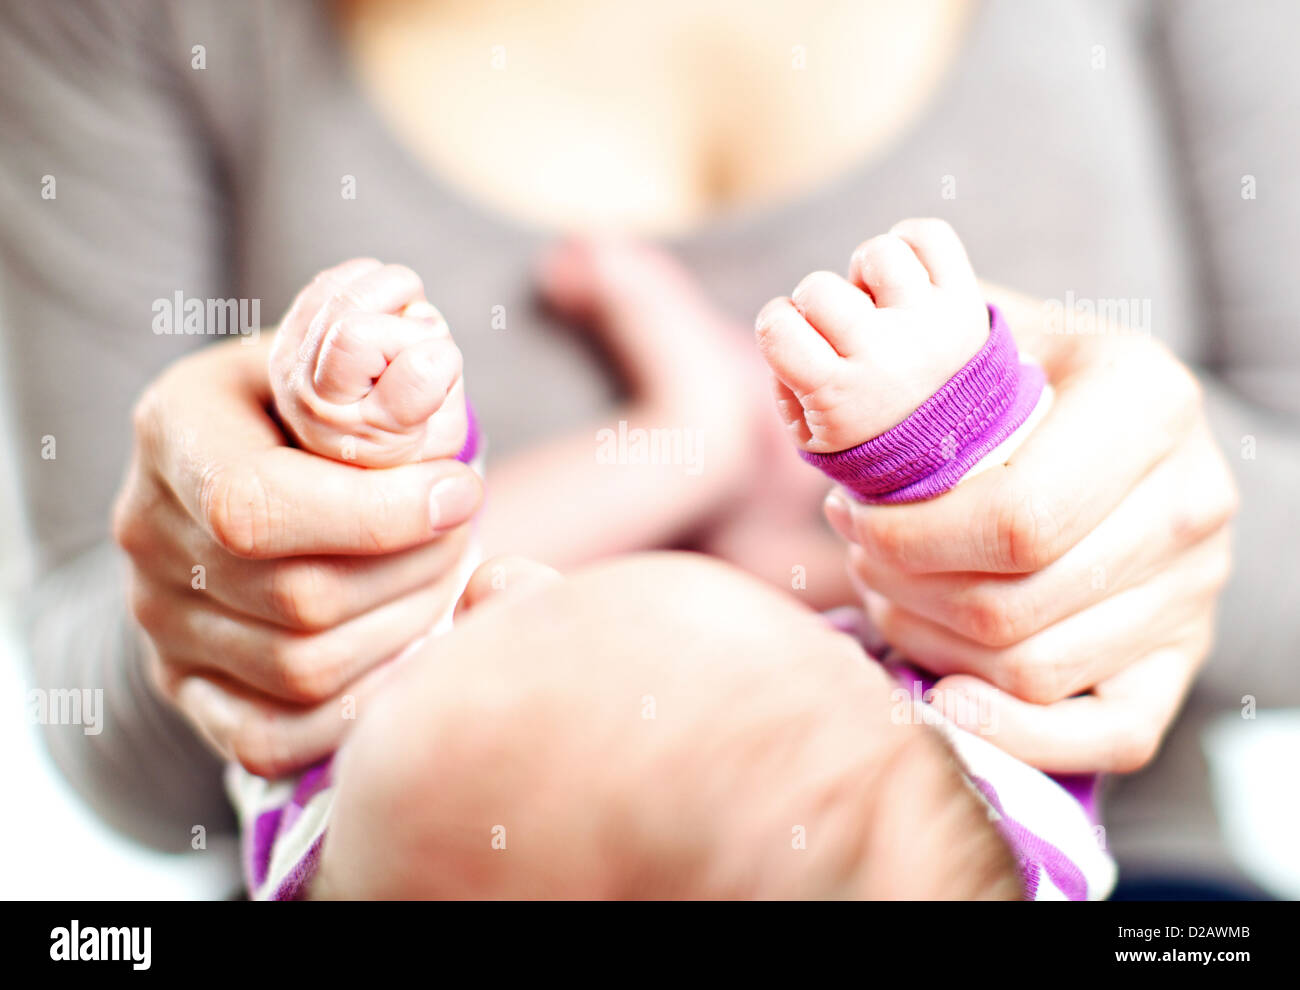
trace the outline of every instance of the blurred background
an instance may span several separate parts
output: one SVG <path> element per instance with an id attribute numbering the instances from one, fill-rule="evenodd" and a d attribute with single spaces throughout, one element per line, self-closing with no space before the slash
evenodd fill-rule
<path id="1" fill-rule="evenodd" d="M 100 900 L 223 899 L 239 892 L 237 845 L 231 838 L 214 837 L 205 850 L 186 853 L 161 853 L 113 831 L 77 794 L 50 760 L 39 726 L 31 720 L 27 695 L 29 684 L 19 633 L 21 591 L 31 580 L 31 560 L 14 471 L 0 472 L 0 713 L 0 791 L 9 796 L 0 825 L 0 899 Z M 6 416 L 0 404 L 0 464 L 16 463 Z"/>
<path id="2" fill-rule="evenodd" d="M 13 343 L 0 374 L 28 389 L 25 428 L 0 401 L 0 789 L 11 798 L 0 821 L 0 898 L 215 898 L 239 892 L 234 840 L 211 834 L 204 849 L 163 855 L 114 833 L 73 791 L 50 760 L 27 708 L 28 664 L 17 632 L 38 576 L 37 532 L 51 563 L 70 569 L 107 538 L 105 511 L 129 446 L 129 403 L 153 374 L 203 341 L 150 335 L 145 315 L 152 298 L 259 298 L 268 327 L 311 274 L 350 255 L 373 254 L 413 265 L 478 371 L 474 401 L 497 453 L 609 415 L 612 376 L 535 306 L 532 270 L 549 226 L 594 201 L 591 219 L 625 221 L 676 253 L 741 330 L 761 303 L 816 268 L 841 269 L 854 243 L 906 216 L 942 215 L 960 230 L 982 275 L 1040 298 L 1155 300 L 1155 333 L 1181 335 L 1177 352 L 1213 380 L 1221 446 L 1260 435 L 1257 469 L 1241 515 L 1247 568 L 1230 590 L 1229 654 L 1217 655 L 1153 766 L 1117 786 L 1105 820 L 1107 844 L 1122 866 L 1121 896 L 1300 898 L 1300 709 L 1250 707 L 1242 691 L 1297 684 L 1295 520 L 1296 433 L 1297 388 L 1280 345 L 1300 338 L 1296 322 L 1297 143 L 1294 4 L 991 1 L 873 6 L 916 52 L 943 47 L 953 63 L 910 97 L 911 124 L 850 104 L 854 119 L 828 109 L 831 95 L 870 92 L 913 67 L 891 44 L 872 61 L 842 47 L 843 30 L 810 46 L 802 4 L 790 3 L 770 51 L 755 54 L 760 5 L 713 1 L 696 58 L 736 57 L 693 89 L 654 52 L 655 11 L 642 5 L 573 4 L 574 30 L 543 23 L 533 34 L 557 43 L 541 85 L 528 87 L 530 36 L 484 14 L 471 37 L 436 20 L 448 11 L 507 10 L 512 4 L 352 3 L 27 4 L 3 0 L 0 157 L 0 313 L 24 313 L 23 326 L 0 326 Z M 399 134 L 377 94 L 404 81 L 358 72 L 329 28 L 326 8 L 352 10 L 355 52 L 390 43 L 418 81 L 441 93 L 421 72 L 436 64 L 398 15 L 417 8 L 464 91 L 483 98 L 459 116 L 454 100 L 426 100 L 436 123 Z M 753 138 L 759 104 L 799 140 L 756 144 L 719 164 L 704 193 L 673 214 L 660 199 L 668 126 L 648 140 L 634 126 L 655 113 L 723 149 Z M 39 439 L 47 430 L 75 448 L 25 508 L 20 492 L 40 468 Z M 828 138 L 827 163 L 806 195 L 803 145 Z M 531 157 L 556 122 L 578 134 L 541 164 Z M 645 58 L 668 77 L 626 83 L 620 73 Z M 50 158 L 62 184 L 57 204 L 36 195 Z M 772 164 L 748 189 L 726 185 L 753 161 Z M 610 107 L 586 105 L 597 70 L 606 74 Z M 836 138 L 857 129 L 880 139 L 881 155 Z M 925 8 L 938 47 L 900 12 Z M 578 175 L 572 201 L 548 196 L 562 174 Z M 477 139 L 481 157 L 456 158 L 463 142 L 438 135 Z M 509 331 L 486 328 L 489 308 L 509 314 Z M 853 17 L 859 5 L 826 3 L 827 15 Z M 593 118 L 605 145 L 581 143 Z M 694 210 L 720 189 L 717 215 Z M 464 249 L 442 242 L 444 229 L 462 234 Z M 537 403 L 537 382 L 562 383 Z M 732 211 L 728 195 L 758 207 Z"/>

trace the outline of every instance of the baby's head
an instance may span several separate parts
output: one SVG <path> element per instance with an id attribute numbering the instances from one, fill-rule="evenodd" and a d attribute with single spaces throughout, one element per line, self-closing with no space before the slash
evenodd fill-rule
<path id="1" fill-rule="evenodd" d="M 760 898 L 1013 898 L 1021 889 L 1013 860 L 939 737 L 924 725 L 891 722 L 890 680 L 857 646 L 794 601 L 723 565 L 697 557 L 665 554 L 634 557 L 592 567 L 565 581 L 523 562 L 490 562 L 476 573 L 455 631 L 429 645 L 367 713 L 341 756 L 339 803 L 326 850 L 336 892 L 352 896 L 423 897 Z M 373 841 L 397 830 L 393 843 Z"/>

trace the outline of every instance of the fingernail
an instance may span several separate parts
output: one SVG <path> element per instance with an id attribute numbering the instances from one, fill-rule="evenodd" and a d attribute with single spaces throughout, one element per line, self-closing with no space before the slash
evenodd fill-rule
<path id="1" fill-rule="evenodd" d="M 810 288 L 808 284 L 811 275 L 803 279 L 792 291 L 790 295 L 791 302 L 798 311 L 802 314 L 806 308 L 807 298 L 810 292 Z"/>
<path id="2" fill-rule="evenodd" d="M 479 497 L 479 487 L 470 477 L 458 476 L 441 480 L 434 484 L 430 491 L 428 503 L 430 523 L 434 529 L 450 528 L 459 525 L 469 519 L 477 509 Z"/>
<path id="3" fill-rule="evenodd" d="M 777 298 L 770 301 L 763 306 L 758 313 L 755 320 L 755 330 L 761 330 L 773 321 L 777 312 L 785 302 L 785 298 Z"/>
<path id="4" fill-rule="evenodd" d="M 839 491 L 835 490 L 828 494 L 824 503 L 824 511 L 827 519 L 831 526 L 843 539 L 852 542 L 854 538 L 851 509 L 845 496 Z"/>

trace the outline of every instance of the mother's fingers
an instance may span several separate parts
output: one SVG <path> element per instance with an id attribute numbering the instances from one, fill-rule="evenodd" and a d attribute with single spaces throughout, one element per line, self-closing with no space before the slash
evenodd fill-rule
<path id="1" fill-rule="evenodd" d="M 1132 772 L 1149 763 L 1195 675 L 1200 647 L 1166 647 L 1146 655 L 1088 694 L 1045 705 L 1030 704 L 977 678 L 962 674 L 942 679 L 935 686 L 931 702 L 950 719 L 1029 764 L 1050 773 Z"/>
<path id="2" fill-rule="evenodd" d="M 150 585 L 146 579 L 138 579 L 133 606 L 137 618 L 156 642 L 167 642 L 169 668 L 221 673 L 269 697 L 299 704 L 318 704 L 368 669 L 398 654 L 406 645 L 428 633 L 438 616 L 450 608 L 457 589 L 448 582 L 413 592 L 321 633 L 295 633 L 231 613 L 207 601 L 196 606 L 194 599 Z"/>
<path id="3" fill-rule="evenodd" d="M 469 529 L 463 525 L 431 542 L 402 551 L 376 557 L 308 556 L 283 558 L 272 562 L 250 561 L 224 554 L 223 565 L 208 571 L 207 589 L 226 607 L 286 628 L 304 631 L 324 631 L 436 581 L 455 568 L 469 540 Z"/>
<path id="4" fill-rule="evenodd" d="M 202 607 L 205 594 L 217 607 L 295 631 L 322 631 L 444 577 L 459 560 L 470 536 L 466 525 L 450 530 L 432 541 L 389 554 L 369 556 L 306 555 L 254 561 L 230 554 L 193 522 L 171 493 L 134 464 L 115 511 L 114 534 L 119 544 L 130 554 L 142 578 L 170 593 L 184 594 L 186 607 Z"/>
<path id="5" fill-rule="evenodd" d="M 1137 482 L 1191 430 L 1198 414 L 1199 392 L 1194 379 L 1174 361 L 1149 359 L 1146 341 L 1117 352 L 1126 360 L 1078 370 L 1061 384 L 1052 409 L 1010 461 L 968 480 L 939 499 L 902 505 L 869 506 L 842 496 L 851 511 L 853 540 L 890 566 L 910 572 L 967 571 L 1022 573 L 1039 569 L 1064 555 L 1116 507 Z"/>
<path id="6" fill-rule="evenodd" d="M 1115 594 L 1007 648 L 985 647 L 868 591 L 865 597 L 871 618 L 887 642 L 921 667 L 937 675 L 964 673 L 975 675 L 1026 701 L 1048 705 L 1089 689 L 1152 650 L 1185 637 L 1188 629 L 1200 623 L 1227 575 L 1228 535 L 1226 531 L 1184 553 L 1175 563 L 1146 582 Z"/>
<path id="7" fill-rule="evenodd" d="M 1199 428 L 1143 479 L 1109 516 L 1059 559 L 1031 574 L 934 573 L 920 574 L 899 570 L 854 544 L 850 545 L 851 567 L 858 581 L 891 601 L 966 638 L 989 647 L 1008 647 L 1059 621 L 1139 583 L 1168 568 L 1172 559 L 1188 548 L 1221 530 L 1232 512 L 1234 497 L 1226 472 L 1216 470 L 1217 456 L 1207 430 Z M 830 505 L 826 515 L 841 534 L 853 532 L 847 509 Z M 1224 562 L 1228 550 L 1220 540 Z"/>
<path id="8" fill-rule="evenodd" d="M 218 753 L 243 765 L 251 773 L 270 778 L 282 776 L 321 760 L 337 749 L 357 715 L 377 692 L 395 667 L 391 662 L 373 670 L 346 687 L 344 692 L 315 706 L 305 707 L 286 705 L 255 694 L 223 678 L 193 675 L 176 680 L 167 693 Z"/>
<path id="9" fill-rule="evenodd" d="M 230 611 L 292 630 L 320 632 L 439 579 L 457 563 L 469 539 L 469 529 L 463 525 L 429 542 L 408 549 L 374 556 L 305 555 L 266 560 L 252 560 L 230 554 L 190 521 L 173 499 L 165 498 L 153 509 L 154 537 L 140 552 L 148 554 L 147 569 L 153 579 L 184 593 L 199 590 Z"/>
<path id="10" fill-rule="evenodd" d="M 384 469 L 366 469 L 331 461 L 293 448 L 277 447 L 227 464 L 213 465 L 201 476 L 193 472 L 183 479 L 177 494 L 219 545 L 239 557 L 264 558 L 304 554 L 381 554 L 412 547 L 468 520 L 479 507 L 482 497 L 482 480 L 469 466 L 456 461 L 436 461 Z"/>
<path id="11" fill-rule="evenodd" d="M 262 352 L 232 342 L 216 355 L 202 355 L 208 378 L 224 378 L 226 387 L 194 389 L 187 359 L 177 363 L 147 395 L 136 411 L 136 426 L 144 468 L 160 478 L 190 515 L 226 550 L 240 557 L 261 558 L 306 554 L 380 554 L 412 547 L 468 520 L 481 504 L 482 482 L 470 467 L 455 461 L 438 461 L 384 469 L 366 469 L 325 459 L 290 447 L 264 407 L 272 400 Z M 258 401 L 230 403 L 231 389 Z"/>

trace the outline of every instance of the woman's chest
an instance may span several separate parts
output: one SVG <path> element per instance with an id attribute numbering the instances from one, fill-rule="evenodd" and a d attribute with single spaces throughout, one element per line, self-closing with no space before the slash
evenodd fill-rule
<path id="1" fill-rule="evenodd" d="M 644 235 L 679 234 L 696 227 L 723 208 L 750 208 L 799 194 L 882 152 L 923 112 L 953 61 L 967 25 L 968 0 L 916 0 L 908 5 L 874 0 L 848 4 L 821 0 L 782 0 L 760 5 L 732 0 L 667 0 L 653 5 L 561 3 L 512 7 L 507 18 L 492 1 L 463 11 L 454 4 L 344 4 L 339 27 L 346 59 L 363 93 L 396 142 L 463 198 L 523 224 L 559 229 L 608 228 Z"/>
<path id="2" fill-rule="evenodd" d="M 1070 24 L 1057 5 L 990 5 L 972 27 L 962 55 L 936 97 L 885 154 L 770 207 L 732 209 L 666 242 L 745 331 L 759 305 L 817 267 L 842 271 L 855 244 L 907 215 L 939 215 L 954 223 L 982 276 L 1045 299 L 1125 306 L 1184 355 L 1195 354 L 1187 244 L 1157 108 L 1140 68 L 1144 57 L 1130 36 L 1090 11 L 1088 31 Z M 265 312 L 279 311 L 313 272 L 347 257 L 368 254 L 414 266 L 450 322 L 465 355 L 469 385 L 497 453 L 583 422 L 609 409 L 614 393 L 610 374 L 567 328 L 557 326 L 537 304 L 531 270 L 538 252 L 556 231 L 523 222 L 468 194 L 400 142 L 361 91 L 342 84 L 336 66 L 295 64 L 295 85 L 268 93 L 262 142 L 239 185 L 238 263 L 246 291 L 263 298 Z M 1085 39 L 1095 33 L 1110 38 L 1106 68 L 1094 69 Z M 520 151 L 513 168 L 521 174 L 547 171 Z"/>

